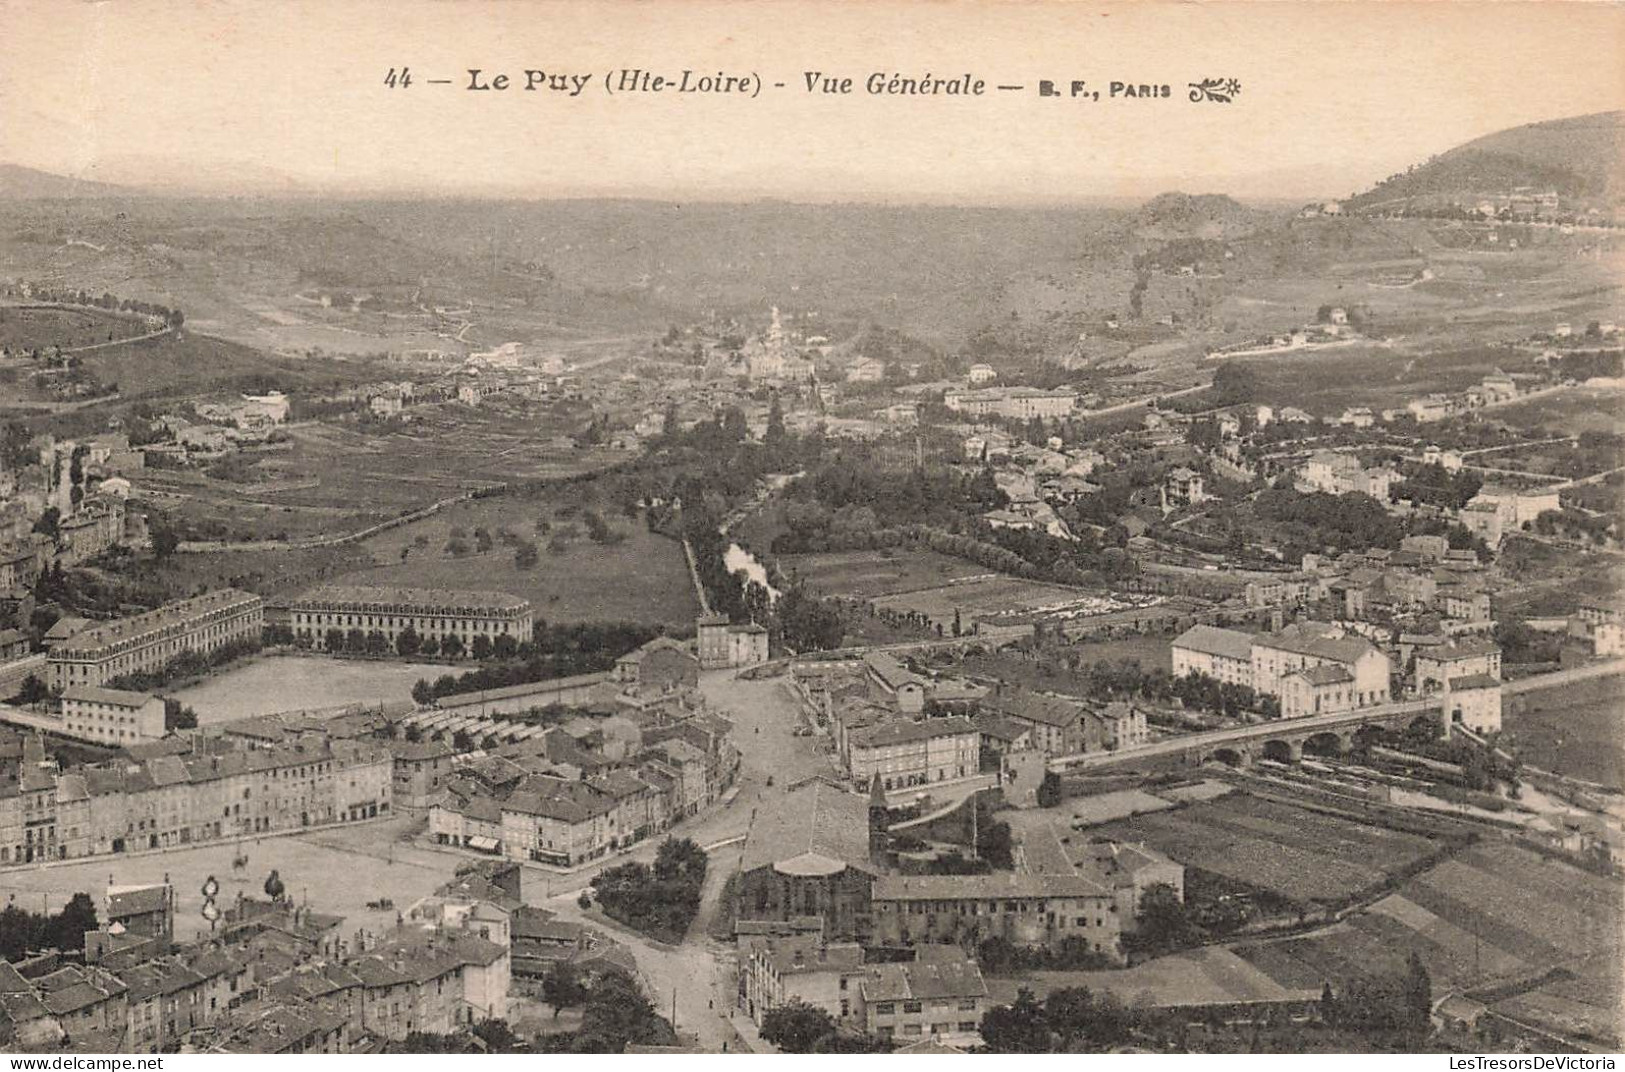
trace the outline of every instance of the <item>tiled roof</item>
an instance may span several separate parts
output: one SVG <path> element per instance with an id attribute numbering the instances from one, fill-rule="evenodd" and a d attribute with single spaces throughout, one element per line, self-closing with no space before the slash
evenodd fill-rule
<path id="1" fill-rule="evenodd" d="M 865 797 L 850 793 L 820 779 L 814 779 L 768 799 L 759 809 L 747 835 L 741 865 L 743 872 L 813 856 L 837 869 L 842 865 L 873 873 L 874 869 L 869 857 L 868 803 Z"/>

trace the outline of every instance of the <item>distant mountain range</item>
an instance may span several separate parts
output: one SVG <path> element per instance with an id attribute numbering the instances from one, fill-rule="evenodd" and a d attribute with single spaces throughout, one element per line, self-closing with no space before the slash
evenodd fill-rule
<path id="1" fill-rule="evenodd" d="M 1345 207 L 1357 211 L 1407 203 L 1471 205 L 1479 199 L 1503 195 L 1525 186 L 1535 192 L 1555 192 L 1565 203 L 1605 210 L 1618 206 L 1625 197 L 1625 183 L 1621 177 L 1622 152 L 1625 148 L 1625 112 L 1616 111 L 1529 124 L 1478 138 L 1391 177 L 1349 201 Z"/>
<path id="2" fill-rule="evenodd" d="M 21 166 L 0 163 L 0 199 L 26 200 L 122 196 L 138 196 L 138 191 L 124 187 L 72 178 Z"/>

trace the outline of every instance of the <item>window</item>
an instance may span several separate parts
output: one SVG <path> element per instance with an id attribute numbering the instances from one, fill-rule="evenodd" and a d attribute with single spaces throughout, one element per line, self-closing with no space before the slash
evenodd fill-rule
<path id="1" fill-rule="evenodd" d="M 978 1025 L 976 1021 L 960 1021 L 957 1026 L 960 1032 L 974 1032 L 978 1030 Z"/>
<path id="2" fill-rule="evenodd" d="M 907 1014 L 918 1014 L 923 1010 L 920 1001 L 907 1001 L 903 1003 L 903 1011 Z"/>
<path id="3" fill-rule="evenodd" d="M 894 1014 L 896 1010 L 894 1002 L 882 1002 L 876 1004 L 874 1007 L 875 1014 L 887 1016 Z"/>

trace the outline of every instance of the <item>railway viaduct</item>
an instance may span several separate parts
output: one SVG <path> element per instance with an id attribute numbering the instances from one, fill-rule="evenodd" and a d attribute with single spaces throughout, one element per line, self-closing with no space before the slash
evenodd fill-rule
<path id="1" fill-rule="evenodd" d="M 1347 752 L 1364 729 L 1403 730 L 1419 721 L 1440 719 L 1442 712 L 1440 697 L 1428 697 L 1336 713 L 1188 734 L 1118 751 L 1078 754 L 1054 757 L 1049 767 L 1058 773 L 1076 773 L 1151 765 L 1196 765 L 1215 760 L 1242 767 L 1262 758 L 1291 763 L 1301 759 L 1306 745 L 1313 751 Z"/>

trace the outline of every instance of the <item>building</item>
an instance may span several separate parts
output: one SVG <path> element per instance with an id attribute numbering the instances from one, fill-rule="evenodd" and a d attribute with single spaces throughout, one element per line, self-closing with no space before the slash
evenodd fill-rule
<path id="1" fill-rule="evenodd" d="M 87 627 L 50 649 L 48 660 L 51 687 L 63 692 L 76 685 L 102 685 L 122 675 L 158 670 L 183 653 L 207 654 L 229 644 L 260 641 L 263 619 L 263 601 L 256 595 L 228 588 L 160 607 L 150 612 Z"/>
<path id="2" fill-rule="evenodd" d="M 864 1009 L 862 1028 L 868 1033 L 884 1039 L 907 1043 L 933 1040 L 941 1044 L 971 1046 L 980 1045 L 979 1023 L 990 1002 L 987 987 L 977 966 L 961 959 L 956 961 L 937 960 L 874 965 L 859 987 Z"/>
<path id="3" fill-rule="evenodd" d="M 1480 672 L 1448 680 L 1443 696 L 1444 710 L 1448 724 L 1459 724 L 1476 733 L 1489 734 L 1500 732 L 1502 724 L 1502 682 L 1497 678 Z"/>
<path id="4" fill-rule="evenodd" d="M 970 416 L 996 415 L 1019 420 L 1064 418 L 1072 415 L 1076 408 L 1078 395 L 1074 392 L 1063 390 L 1049 391 L 1028 387 L 1004 387 L 975 390 L 967 389 L 950 389 L 944 393 L 944 405 L 950 410 Z"/>
<path id="5" fill-rule="evenodd" d="M 1340 690 L 1352 696 L 1349 709 L 1385 703 L 1389 700 L 1391 667 L 1390 658 L 1363 637 L 1345 634 L 1339 625 L 1321 622 L 1303 622 L 1252 638 L 1252 685 L 1256 692 L 1281 697 L 1284 713 L 1287 701 L 1285 678 L 1294 672 L 1321 666 L 1342 667 L 1350 680 L 1342 683 L 1330 670 L 1313 675 L 1313 684 L 1299 676 L 1290 687 L 1296 698 L 1326 698 L 1321 689 Z"/>
<path id="6" fill-rule="evenodd" d="M 865 655 L 862 662 L 871 697 L 881 703 L 907 714 L 916 714 L 923 710 L 929 691 L 929 682 L 908 670 L 896 657 L 884 652 L 873 652 Z"/>
<path id="7" fill-rule="evenodd" d="M 1172 671 L 1177 678 L 1197 672 L 1225 683 L 1253 687 L 1252 658 L 1253 636 L 1243 632 L 1206 625 L 1195 625 L 1176 637 L 1171 643 Z"/>
<path id="8" fill-rule="evenodd" d="M 997 379 L 997 371 L 990 365 L 983 363 L 971 365 L 967 372 L 967 382 L 972 385 L 982 385 Z"/>
<path id="9" fill-rule="evenodd" d="M 1155 886 L 1166 886 L 1182 903 L 1184 899 L 1184 867 L 1160 853 L 1141 844 L 1104 840 L 1088 842 L 1077 862 L 1078 867 L 1087 868 L 1091 876 L 1113 892 L 1118 917 L 1125 933 L 1135 931 L 1144 895 Z"/>
<path id="10" fill-rule="evenodd" d="M 1019 946 L 1051 946 L 1068 937 L 1083 941 L 1090 951 L 1112 960 L 1120 959 L 1121 919 L 1112 890 L 1084 875 L 1035 874 L 1019 872 L 994 872 L 980 875 L 896 875 L 883 877 L 875 883 L 872 902 L 875 941 L 884 944 L 940 943 L 972 945 L 996 936 Z"/>
<path id="11" fill-rule="evenodd" d="M 868 785 L 878 778 L 885 790 L 902 789 L 970 777 L 979 773 L 980 733 L 968 719 L 960 716 L 913 721 L 897 718 L 855 730 L 848 738 L 847 771 L 856 784 Z"/>
<path id="12" fill-rule="evenodd" d="M 164 699 L 149 694 L 87 685 L 69 687 L 61 699 L 62 732 L 71 737 L 123 746 L 166 736 Z"/>
<path id="13" fill-rule="evenodd" d="M 1488 504 L 1503 508 L 1504 527 L 1523 527 L 1534 521 L 1541 513 L 1560 510 L 1560 492 L 1552 489 L 1519 489 L 1497 484 L 1485 484 L 1467 505 Z"/>
<path id="14" fill-rule="evenodd" d="M 1084 704 L 1078 699 L 1017 688 L 1000 689 L 980 702 L 982 710 L 1012 721 L 1030 730 L 1031 747 L 1049 756 L 1074 755 L 1088 751 L 1087 723 Z"/>
<path id="15" fill-rule="evenodd" d="M 736 668 L 756 665 L 769 659 L 769 638 L 766 629 L 754 623 L 731 624 L 725 616 L 715 615 L 699 619 L 697 625 L 697 643 L 700 665 L 704 669 Z"/>
<path id="16" fill-rule="evenodd" d="M 1162 488 L 1165 504 L 1171 507 L 1195 505 L 1205 500 L 1202 475 L 1181 465 L 1168 472 Z"/>
<path id="17" fill-rule="evenodd" d="M 392 757 L 392 794 L 396 808 L 418 815 L 425 812 L 443 787 L 453 767 L 454 750 L 450 742 L 442 739 L 415 742 L 402 740 L 388 742 Z"/>
<path id="18" fill-rule="evenodd" d="M 1480 674 L 1498 680 L 1501 675 L 1501 651 L 1495 641 L 1480 637 L 1463 637 L 1446 644 L 1434 646 L 1426 650 L 1418 650 L 1415 657 L 1415 679 L 1417 692 L 1427 692 L 1446 689 L 1451 680 Z"/>
<path id="19" fill-rule="evenodd" d="M 304 594 L 289 605 L 289 621 L 296 637 L 306 640 L 318 651 L 333 646 L 334 634 L 381 633 L 393 648 L 408 629 L 421 639 L 434 639 L 443 650 L 448 639 L 455 638 L 467 652 L 482 638 L 492 644 L 504 636 L 517 645 L 532 640 L 533 616 L 529 601 L 506 593 L 364 586 L 322 586 Z"/>
<path id="20" fill-rule="evenodd" d="M 1365 494 L 1382 503 L 1389 502 L 1390 489 L 1399 475 L 1387 467 L 1364 467 L 1354 455 L 1325 451 L 1320 451 L 1311 455 L 1300 471 L 1300 483 L 1309 489 L 1336 495 L 1355 493 Z"/>
<path id="21" fill-rule="evenodd" d="M 738 921 L 772 921 L 786 923 L 806 916 L 822 919 L 824 935 L 833 941 L 866 937 L 871 927 L 871 891 L 881 869 L 873 862 L 870 800 L 817 778 L 767 798 L 754 816 L 742 850 L 735 916 Z"/>
<path id="22" fill-rule="evenodd" d="M 825 943 L 819 935 L 802 934 L 777 936 L 742 936 L 739 940 L 738 1007 L 760 1027 L 768 1011 L 788 1004 L 801 1003 L 826 1011 L 839 1026 L 856 1027 L 861 1006 L 860 985 L 868 976 L 863 947 L 855 943 Z"/>

